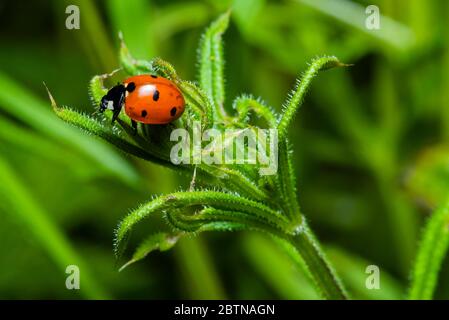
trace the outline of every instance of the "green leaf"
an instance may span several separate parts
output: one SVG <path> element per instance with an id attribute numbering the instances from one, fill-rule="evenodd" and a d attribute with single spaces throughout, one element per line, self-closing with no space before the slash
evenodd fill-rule
<path id="1" fill-rule="evenodd" d="M 124 152 L 149 161 L 164 165 L 169 165 L 169 163 L 157 157 L 131 142 L 127 136 L 118 132 L 118 129 L 111 126 L 107 126 L 89 116 L 66 107 L 58 107 L 50 93 L 49 94 L 53 108 L 57 116 L 63 120 L 83 130 L 88 133 L 99 137 L 112 144 Z"/>
<path id="2" fill-rule="evenodd" d="M 224 106 L 225 95 L 224 82 L 224 63 L 222 43 L 222 36 L 228 26 L 229 22 L 230 12 L 228 11 L 212 23 L 202 36 L 199 47 L 199 78 L 200 86 L 208 96 L 212 97 L 214 103 L 216 116 L 222 117 L 225 115 Z"/>
<path id="3" fill-rule="evenodd" d="M 277 121 L 276 117 L 273 110 L 268 106 L 260 99 L 255 99 L 249 95 L 244 95 L 235 99 L 233 103 L 233 109 L 237 111 L 238 114 L 234 121 L 237 124 L 248 124 L 248 114 L 250 110 L 254 112 L 257 116 L 262 118 L 266 121 L 267 125 L 271 128 L 276 127 Z"/>
<path id="4" fill-rule="evenodd" d="M 106 95 L 108 91 L 108 89 L 104 87 L 104 80 L 105 80 L 111 77 L 117 72 L 120 70 L 118 69 L 117 69 L 108 74 L 98 75 L 97 75 L 92 78 L 89 83 L 89 94 L 94 109 L 98 110 L 99 109 L 102 97 Z M 47 92 L 49 91 L 47 87 Z"/>
<path id="5" fill-rule="evenodd" d="M 157 250 L 162 251 L 160 252 L 166 251 L 172 248 L 176 243 L 179 239 L 180 235 L 178 234 L 172 234 L 160 232 L 151 235 L 140 244 L 135 251 L 131 259 L 120 268 L 119 271 L 123 270 L 130 265 L 143 259 L 151 252 Z"/>
<path id="6" fill-rule="evenodd" d="M 199 170 L 208 173 L 212 177 L 220 177 L 217 182 L 220 185 L 227 190 L 232 191 L 237 191 L 241 195 L 252 199 L 261 201 L 270 202 L 271 201 L 269 196 L 266 192 L 261 190 L 253 181 L 240 171 L 223 166 L 219 166 L 205 165 L 204 164 L 199 166 Z"/>
<path id="7" fill-rule="evenodd" d="M 165 212 L 164 217 L 169 225 L 178 230 L 189 233 L 195 233 L 195 234 L 206 231 L 234 231 L 245 230 L 249 229 L 247 225 L 243 223 L 232 221 L 225 221 L 222 219 L 216 219 L 215 221 L 211 219 L 204 219 L 201 217 L 194 217 L 187 215 L 183 215 L 180 210 L 172 210 Z"/>
<path id="8" fill-rule="evenodd" d="M 298 79 L 296 84 L 289 96 L 289 99 L 285 103 L 283 108 L 284 110 L 277 127 L 279 134 L 279 141 L 284 140 L 287 135 L 287 131 L 293 120 L 298 109 L 302 104 L 306 93 L 313 79 L 317 76 L 319 72 L 333 68 L 338 67 L 349 66 L 342 63 L 335 57 L 331 56 L 325 56 L 323 57 L 317 58 L 312 61 L 309 67 L 300 79 Z"/>
<path id="9" fill-rule="evenodd" d="M 152 58 L 151 63 L 155 71 L 162 75 L 162 76 L 167 78 L 175 82 L 180 80 L 175 69 L 173 65 L 159 57 L 157 57 L 153 59 Z"/>
<path id="10" fill-rule="evenodd" d="M 279 141 L 278 174 L 278 178 L 277 182 L 283 199 L 286 203 L 283 203 L 285 210 L 288 216 L 297 224 L 301 224 L 302 217 L 298 203 L 295 174 L 292 163 L 291 156 L 292 158 L 291 152 L 292 153 L 287 139 Z"/>
<path id="11" fill-rule="evenodd" d="M 411 287 L 409 293 L 409 299 L 418 300 L 432 299 L 433 294 L 436 287 L 439 272 L 449 246 L 449 200 L 447 200 L 439 209 L 435 211 L 429 219 L 424 230 L 412 273 L 412 278 Z"/>
<path id="12" fill-rule="evenodd" d="M 196 118 L 202 120 L 202 127 L 204 128 L 213 127 L 213 108 L 212 104 L 210 100 L 201 89 L 196 86 L 193 82 L 188 81 L 180 80 L 177 84 L 181 90 L 186 100 L 188 106 L 193 109 L 192 111 L 196 114 Z"/>
<path id="13" fill-rule="evenodd" d="M 122 241 L 128 233 L 138 222 L 152 214 L 164 211 L 170 212 L 175 209 L 199 206 L 210 206 L 219 209 L 240 212 L 244 214 L 253 215 L 256 219 L 258 218 L 263 221 L 272 221 L 282 226 L 288 223 L 285 217 L 278 212 L 260 203 L 235 195 L 227 193 L 215 191 L 207 191 L 178 192 L 159 197 L 139 207 L 122 220 L 116 231 L 116 239 L 115 244 L 116 252 L 120 252 L 119 247 Z"/>
<path id="14" fill-rule="evenodd" d="M 186 232 L 199 232 L 220 227 L 225 223 L 228 228 L 235 227 L 244 226 L 244 229 L 251 230 L 255 230 L 267 232 L 275 235 L 282 236 L 285 232 L 287 225 L 275 217 L 252 214 L 245 212 L 218 209 L 210 207 L 208 207 L 192 215 L 185 215 L 180 210 L 168 211 L 166 215 L 168 221 L 173 227 Z"/>

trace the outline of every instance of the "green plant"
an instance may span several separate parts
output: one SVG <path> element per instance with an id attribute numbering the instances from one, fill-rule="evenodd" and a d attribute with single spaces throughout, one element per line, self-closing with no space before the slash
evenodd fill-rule
<path id="1" fill-rule="evenodd" d="M 432 207 L 438 207 L 432 213 L 424 227 L 411 275 L 411 282 L 408 294 L 408 299 L 432 299 L 438 283 L 438 276 L 442 266 L 449 247 L 449 207 L 447 187 L 448 166 L 447 166 L 449 154 L 447 144 L 433 146 L 428 148 L 419 156 L 406 180 L 408 189 L 414 196 Z"/>
<path id="2" fill-rule="evenodd" d="M 299 207 L 289 142 L 287 136 L 288 130 L 312 80 L 320 71 L 344 65 L 334 57 L 322 57 L 314 59 L 289 96 L 280 115 L 276 114 L 260 100 L 247 95 L 241 96 L 234 100 L 235 116 L 229 115 L 225 107 L 224 65 L 221 36 L 228 26 L 229 12 L 219 17 L 206 31 L 200 41 L 199 56 L 199 84 L 181 79 L 170 64 L 159 58 L 147 61 L 133 59 L 122 39 L 120 54 L 121 67 L 126 74 L 156 73 L 174 81 L 184 94 L 187 105 L 185 114 L 175 122 L 165 126 L 140 126 L 138 134 L 134 134 L 125 116 L 121 115 L 117 121 L 119 126 L 110 126 L 110 115 L 95 117 L 80 113 L 67 107 L 59 107 L 49 92 L 55 113 L 62 119 L 109 142 L 126 153 L 176 170 L 180 173 L 194 176 L 189 189 L 157 197 L 134 210 L 122 220 L 116 231 L 116 253 L 121 253 L 126 238 L 133 227 L 144 218 L 161 212 L 173 230 L 150 235 L 137 249 L 132 258 L 124 267 L 141 259 L 154 250 L 164 251 L 170 249 L 181 237 L 206 231 L 256 230 L 267 233 L 279 239 L 292 254 L 298 256 L 294 260 L 304 269 L 315 285 L 317 290 L 324 298 L 343 299 L 348 297 L 343 286 L 321 248 Z M 202 129 L 214 128 L 222 131 L 232 128 L 246 128 L 257 131 L 255 124 L 261 119 L 267 128 L 278 130 L 278 171 L 276 175 L 264 176 L 259 175 L 259 166 L 244 164 L 209 165 L 202 163 L 194 165 L 174 165 L 170 160 L 170 151 L 173 144 L 169 139 L 171 130 L 182 127 L 192 133 L 196 129 L 194 123 L 197 119 L 201 121 Z M 102 83 L 109 75 L 95 76 L 90 82 L 90 91 L 94 106 L 98 106 L 100 99 L 107 92 Z"/>
<path id="3" fill-rule="evenodd" d="M 411 299 L 432 299 L 433 294 L 437 284 L 438 275 L 445 255 L 449 247 L 449 203 L 447 200 L 444 204 L 432 214 L 424 230 L 420 246 L 412 273 L 412 281 L 408 297 Z"/>

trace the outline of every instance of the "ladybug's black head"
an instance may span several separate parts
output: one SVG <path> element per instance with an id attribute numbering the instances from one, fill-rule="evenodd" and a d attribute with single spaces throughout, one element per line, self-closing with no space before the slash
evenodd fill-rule
<path id="1" fill-rule="evenodd" d="M 107 109 L 111 110 L 115 113 L 120 111 L 124 102 L 126 89 L 124 85 L 122 84 L 117 84 L 117 85 L 111 88 L 107 93 L 107 94 L 102 97 L 100 105 L 100 112 L 104 112 Z"/>

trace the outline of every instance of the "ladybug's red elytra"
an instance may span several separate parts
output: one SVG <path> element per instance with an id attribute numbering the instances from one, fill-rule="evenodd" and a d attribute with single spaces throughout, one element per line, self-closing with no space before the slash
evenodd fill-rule
<path id="1" fill-rule="evenodd" d="M 177 119 L 183 114 L 185 107 L 185 103 L 184 98 L 181 92 L 173 82 L 163 77 L 152 75 L 136 75 L 128 78 L 110 89 L 105 96 L 101 97 L 100 112 L 104 112 L 107 108 L 113 112 L 112 123 L 116 120 L 124 104 L 125 112 L 130 118 L 134 129 L 136 130 L 138 122 L 146 124 L 167 124 Z"/>

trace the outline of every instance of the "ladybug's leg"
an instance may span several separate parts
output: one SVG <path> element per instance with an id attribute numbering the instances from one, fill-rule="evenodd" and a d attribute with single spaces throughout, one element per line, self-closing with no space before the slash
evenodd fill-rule
<path id="1" fill-rule="evenodd" d="M 120 113 L 120 109 L 117 109 L 113 111 L 113 115 L 112 117 L 111 124 L 113 124 L 118 117 Z"/>
<path id="2" fill-rule="evenodd" d="M 138 127 L 138 123 L 135 121 L 131 119 L 131 125 L 133 129 L 133 135 L 136 135 L 137 133 Z"/>
<path id="3" fill-rule="evenodd" d="M 190 181 L 190 186 L 189 191 L 194 191 L 195 189 L 196 176 L 197 166 L 195 165 L 193 174 L 191 182 Z"/>
<path id="4" fill-rule="evenodd" d="M 125 90 L 124 86 L 119 84 L 115 87 L 112 89 L 117 88 L 117 91 L 112 95 L 113 105 L 113 114 L 111 123 L 113 124 L 118 117 L 123 106 L 125 99 Z"/>

